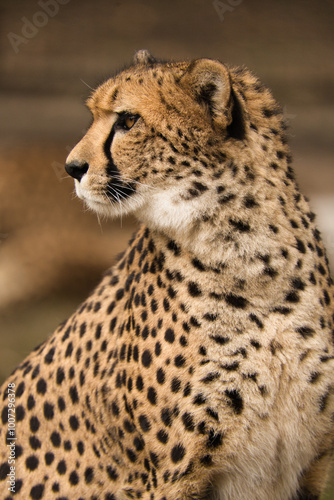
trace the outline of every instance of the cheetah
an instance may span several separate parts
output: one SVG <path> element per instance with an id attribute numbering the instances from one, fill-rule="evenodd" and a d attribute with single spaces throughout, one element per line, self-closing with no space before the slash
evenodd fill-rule
<path id="1" fill-rule="evenodd" d="M 319 500 L 325 484 L 333 448 L 334 384 L 333 325 L 333 290 L 324 248 L 306 198 L 300 193 L 294 177 L 282 111 L 270 93 L 247 69 L 230 67 L 212 59 L 198 59 L 191 62 L 168 62 L 157 60 L 147 51 L 138 51 L 132 64 L 98 87 L 87 102 L 94 123 L 68 156 L 65 169 L 74 178 L 77 195 L 94 211 L 111 217 L 134 213 L 141 224 L 125 252 L 79 309 L 21 364 L 2 386 L 0 469 L 1 499 L 108 500 Z M 15 408 L 15 432 L 10 430 Z"/>

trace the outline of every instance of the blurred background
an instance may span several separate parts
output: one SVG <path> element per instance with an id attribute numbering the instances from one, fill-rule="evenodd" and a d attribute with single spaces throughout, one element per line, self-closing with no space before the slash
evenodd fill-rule
<path id="1" fill-rule="evenodd" d="M 136 225 L 133 219 L 98 222 L 96 216 L 86 211 L 81 202 L 74 197 L 72 180 L 66 176 L 63 166 L 66 156 L 90 124 L 90 116 L 83 103 L 95 86 L 131 60 L 136 50 L 146 48 L 158 57 L 168 59 L 211 57 L 235 65 L 246 65 L 272 90 L 290 123 L 290 139 L 296 173 L 303 192 L 309 196 L 326 244 L 332 268 L 334 264 L 334 113 L 334 0 L 269 0 L 265 2 L 258 0 L 159 0 L 43 0 L 35 1 L 12 0 L 0 4 L 1 39 L 0 44 L 0 105 L 1 109 L 0 132 L 0 383 L 37 343 L 41 342 L 69 315 L 100 279 L 101 273 L 113 263 L 116 255 L 123 250 Z M 334 482 L 323 500 L 334 499 Z"/>

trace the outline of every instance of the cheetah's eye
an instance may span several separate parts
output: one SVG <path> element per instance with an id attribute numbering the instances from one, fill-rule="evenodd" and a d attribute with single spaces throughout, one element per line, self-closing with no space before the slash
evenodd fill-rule
<path id="1" fill-rule="evenodd" d="M 118 119 L 116 123 L 116 127 L 127 131 L 131 129 L 135 124 L 140 116 L 128 113 L 120 113 Z"/>

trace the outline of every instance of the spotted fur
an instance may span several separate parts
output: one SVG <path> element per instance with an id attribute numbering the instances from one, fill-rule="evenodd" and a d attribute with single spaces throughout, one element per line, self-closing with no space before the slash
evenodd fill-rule
<path id="1" fill-rule="evenodd" d="M 142 224 L 124 254 L 74 315 L 20 365 L 2 387 L 0 498 L 116 500 L 134 499 L 157 500 L 318 500 L 325 483 L 333 447 L 333 290 L 323 245 L 308 204 L 295 183 L 282 113 L 271 94 L 248 70 L 205 59 L 188 62 L 159 62 L 145 51 L 138 52 L 133 65 L 101 85 L 87 102 L 95 122 L 70 154 L 65 168 L 75 179 L 77 194 L 95 211 L 114 217 L 133 212 Z M 16 386 L 16 495 L 7 492 L 7 383 Z"/>

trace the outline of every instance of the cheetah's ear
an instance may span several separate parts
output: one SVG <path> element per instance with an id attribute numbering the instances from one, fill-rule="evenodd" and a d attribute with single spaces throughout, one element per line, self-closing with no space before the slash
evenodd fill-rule
<path id="1" fill-rule="evenodd" d="M 148 50 L 144 49 L 143 49 L 136 52 L 133 60 L 134 64 L 139 64 L 148 65 L 152 64 L 157 61 L 156 60 L 150 53 Z"/>
<path id="2" fill-rule="evenodd" d="M 230 75 L 228 69 L 220 62 L 208 59 L 200 59 L 191 63 L 183 77 L 183 80 L 190 89 L 192 94 L 197 102 L 206 107 L 207 110 L 211 116 L 214 124 L 220 128 L 227 130 L 228 134 L 236 138 L 242 138 L 235 135 L 236 126 L 238 121 L 238 132 L 240 129 L 240 122 L 243 122 L 242 117 L 242 112 L 239 101 L 237 100 L 231 85 Z"/>
<path id="3" fill-rule="evenodd" d="M 199 59 L 190 64 L 187 71 L 184 76 L 185 83 L 187 82 L 196 101 L 205 106 L 214 120 L 220 122 L 225 122 L 225 126 L 229 125 L 230 119 L 229 112 L 229 105 L 231 90 L 230 79 L 228 71 L 225 66 L 217 61 L 206 59 Z"/>

